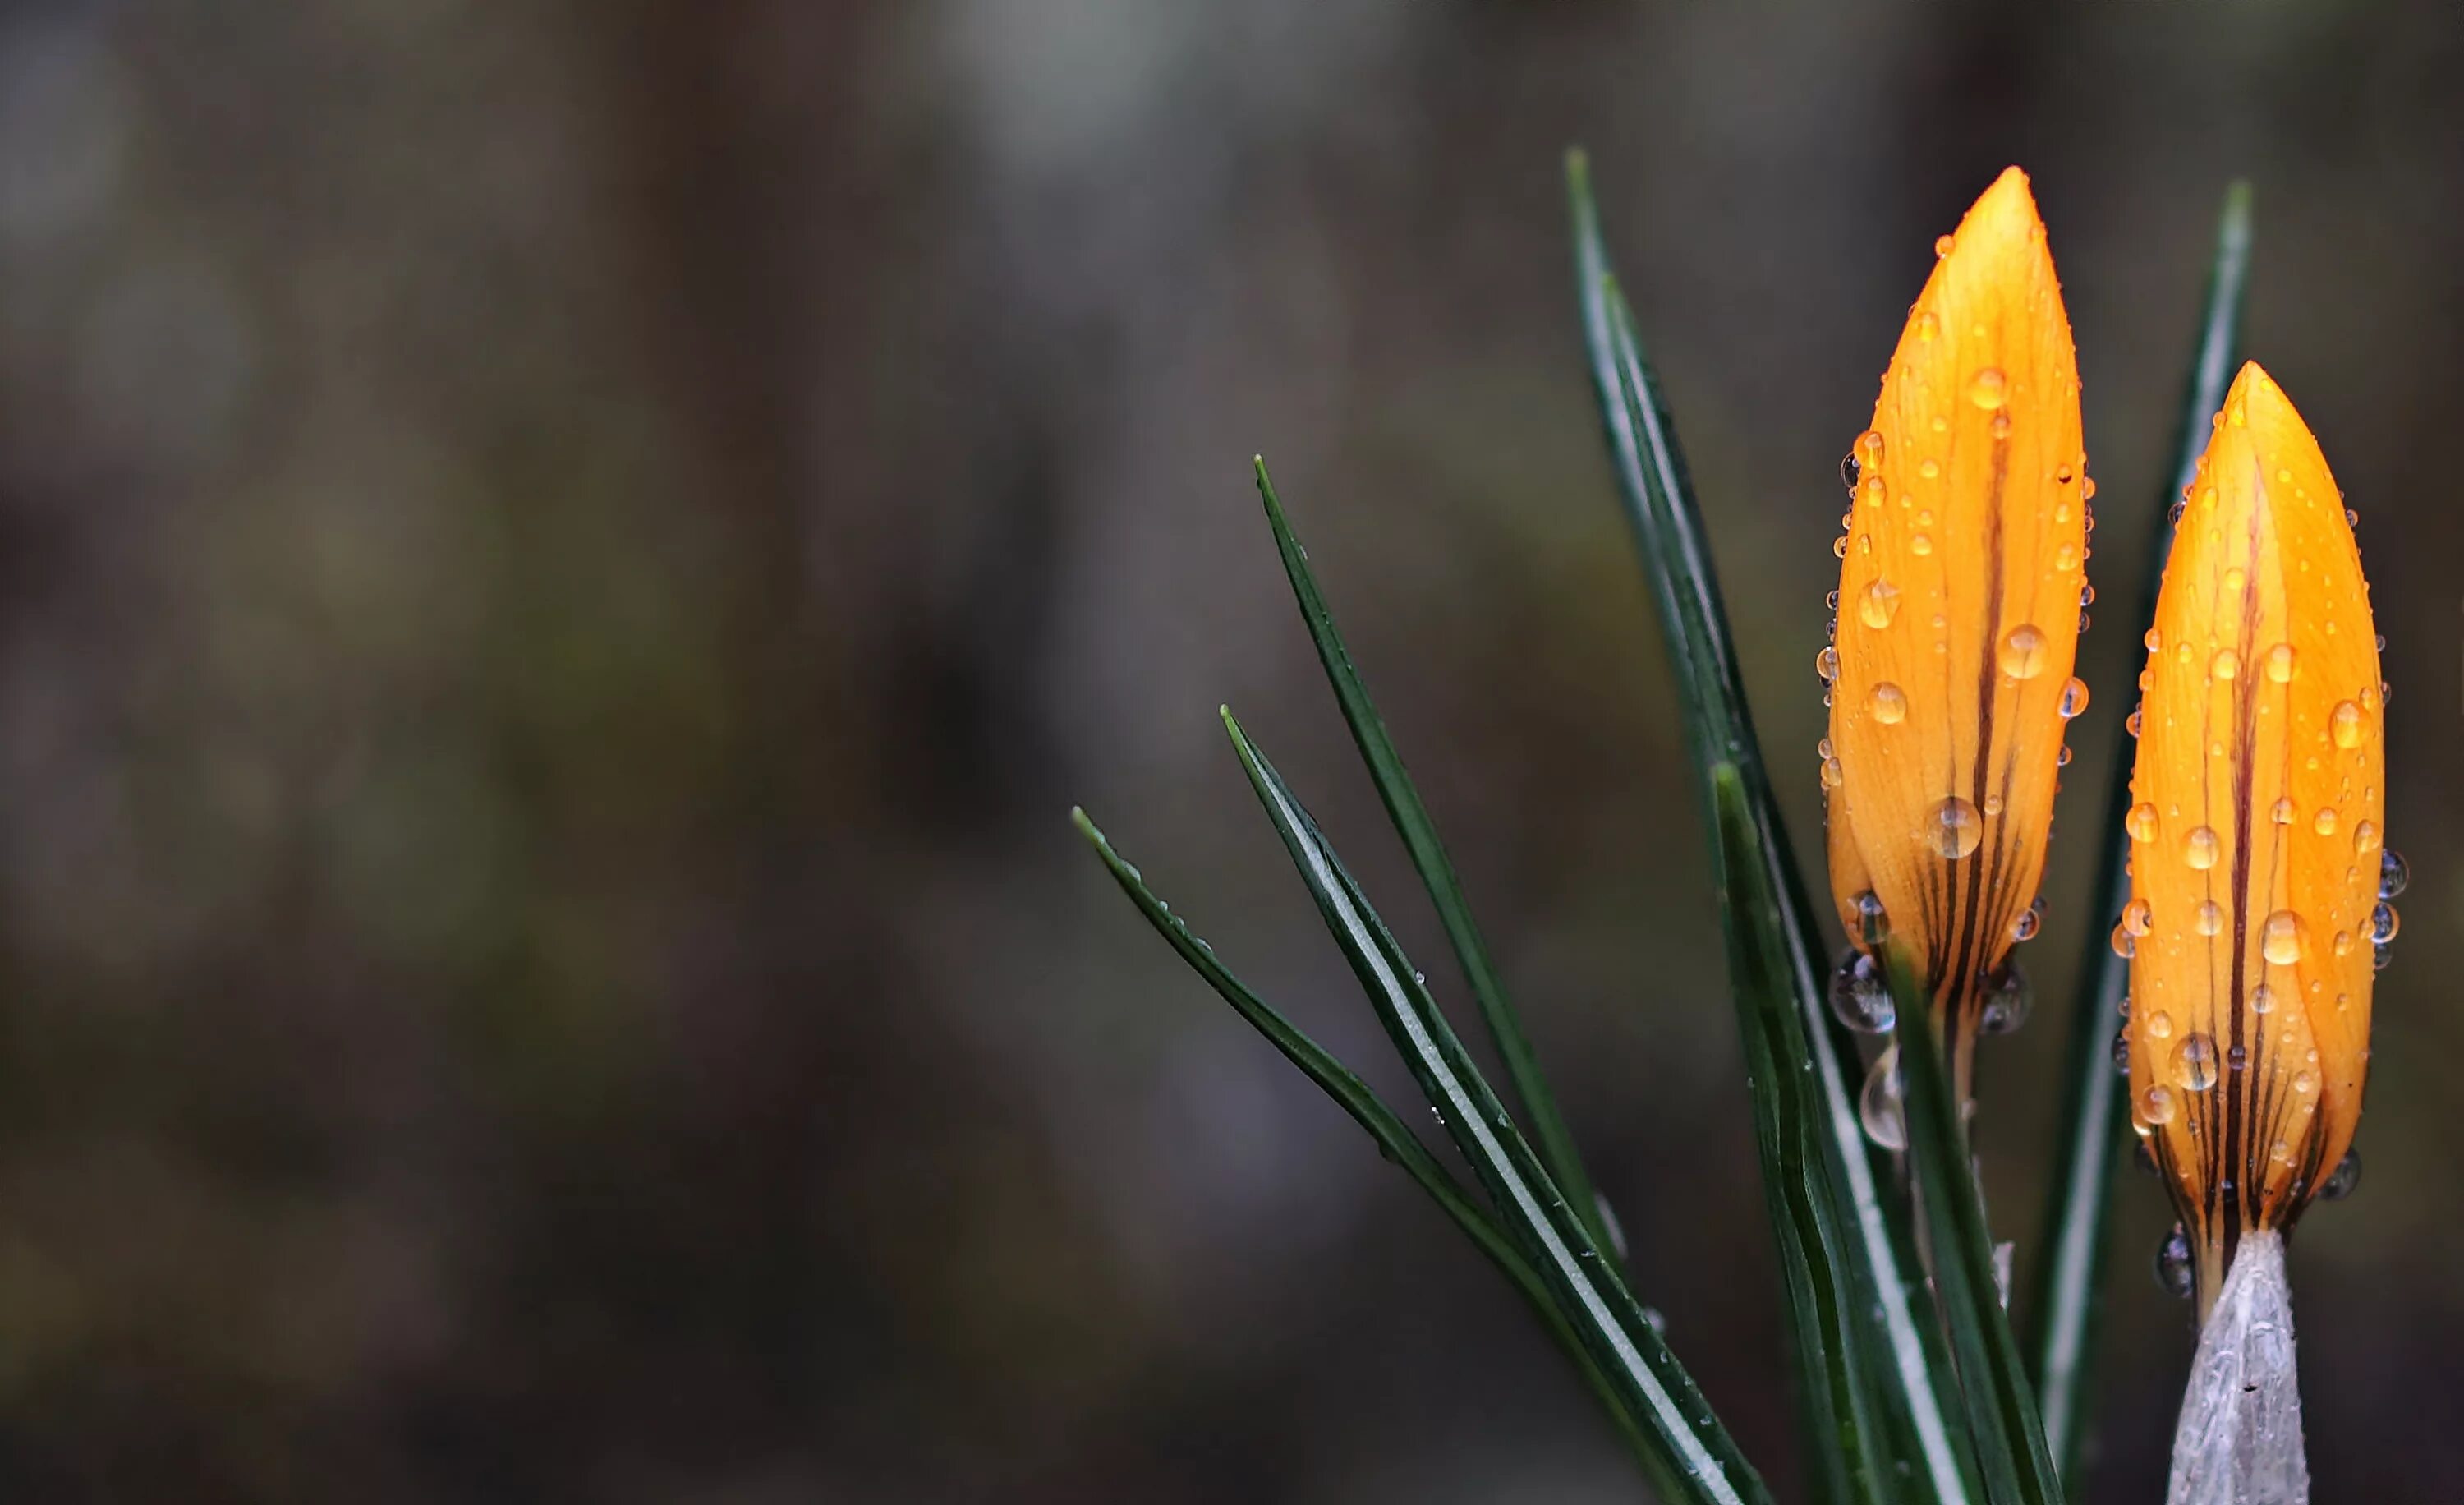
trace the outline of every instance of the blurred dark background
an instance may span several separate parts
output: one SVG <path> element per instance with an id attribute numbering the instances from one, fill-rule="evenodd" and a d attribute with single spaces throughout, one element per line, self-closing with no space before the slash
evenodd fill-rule
<path id="1" fill-rule="evenodd" d="M 100 0 L 0 11 L 0 1492 L 20 1500 L 1595 1501 L 1636 1497 L 1631 1465 L 1512 1295 L 1360 1135 L 1169 957 L 1068 829 L 1081 801 L 1238 968 L 1390 1091 L 1409 1091 L 1220 740 L 1217 702 L 1241 709 L 1461 1003 L 1291 610 L 1245 472 L 1264 449 L 1434 810 L 1677 1347 L 1787 1498 L 1795 1485 L 1773 1275 L 1700 838 L 1658 639 L 1600 450 L 1571 303 L 1559 153 L 1590 145 L 1617 253 L 1699 474 L 1760 717 L 1809 854 L 1836 474 L 1941 232 L 2006 162 L 2032 171 L 2076 321 L 2101 520 L 2089 712 L 2058 835 L 2035 1024 L 1989 1052 L 1984 1139 L 1997 1221 L 2028 1250 L 2077 954 L 2094 933 L 2085 858 L 2137 653 L 2130 614 L 2220 190 L 2237 173 L 2258 188 L 2250 344 L 2304 408 L 2361 516 L 2394 696 L 2388 828 L 2417 872 L 2382 1010 L 2361 1193 L 2306 1223 L 2296 1267 L 2320 1496 L 2436 1502 L 2464 1496 L 2464 1310 L 2453 1169 L 2459 729 L 2454 414 L 2464 392 L 2464 22 L 2452 8 L 2312 0 L 2110 0 L 2067 7 L 1068 0 L 367 0 L 293 7 Z M 2167 1213 L 2140 1179 L 2123 1187 L 2093 1499 L 2156 1499 L 2190 1326 L 2147 1273 Z"/>

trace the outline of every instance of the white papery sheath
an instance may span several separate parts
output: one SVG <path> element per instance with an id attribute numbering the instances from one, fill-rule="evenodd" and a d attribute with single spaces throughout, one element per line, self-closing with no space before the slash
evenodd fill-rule
<path id="1" fill-rule="evenodd" d="M 2245 1234 L 2201 1335 L 2177 1428 L 2173 1450 L 2168 1505 L 2308 1505 L 2309 1489 L 2295 1363 L 2295 1340 L 2282 1239 L 2272 1230 Z"/>

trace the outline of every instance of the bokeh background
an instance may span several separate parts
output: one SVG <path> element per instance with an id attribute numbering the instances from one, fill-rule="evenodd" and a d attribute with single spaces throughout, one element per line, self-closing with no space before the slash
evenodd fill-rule
<path id="1" fill-rule="evenodd" d="M 2302 404 L 2358 510 L 2393 684 L 2388 827 L 2417 873 L 2381 1015 L 2361 1193 L 2305 1224 L 2297 1273 L 2320 1497 L 2396 1502 L 2464 1497 L 2464 1213 L 2455 1195 L 2459 630 L 2453 448 L 2464 382 L 2464 23 L 2452 7 L 2345 0 L 2120 0 L 2058 7 L 1361 0 L 363 0 L 297 7 L 26 0 L 0 17 L 0 1493 L 24 1501 L 1592 1501 L 1637 1497 L 1631 1466 L 1508 1292 L 1343 1118 L 1173 962 L 1068 829 L 1081 801 L 1249 979 L 1393 1092 L 1409 1092 L 1220 739 L 1218 701 L 1242 710 L 1430 963 L 1442 955 L 1319 679 L 1246 481 L 1265 450 L 1433 808 L 1677 1348 L 1788 1498 L 1795 1489 L 1773 1275 L 1699 832 L 1658 638 L 1602 458 L 1572 309 L 1559 153 L 1590 145 L 1617 253 L 1700 477 L 1758 712 L 1809 852 L 1836 474 L 1941 232 L 2006 162 L 2032 170 L 2078 329 L 2107 601 L 2082 658 L 2095 693 L 2058 835 L 2035 1024 L 1989 1052 L 1984 1140 L 1997 1220 L 2028 1249 L 2077 955 L 2112 918 L 2086 913 L 2088 837 L 2135 672 L 2134 596 L 2220 190 L 2237 173 L 2257 184 L 2250 344 Z M 2093 1500 L 2155 1500 L 2190 1322 L 2149 1278 L 2162 1199 L 2142 1180 L 2123 1187 Z"/>

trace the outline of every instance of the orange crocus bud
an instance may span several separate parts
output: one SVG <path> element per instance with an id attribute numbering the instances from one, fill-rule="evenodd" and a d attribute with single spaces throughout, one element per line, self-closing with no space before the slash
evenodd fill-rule
<path id="1" fill-rule="evenodd" d="M 2033 929 L 2066 719 L 2085 705 L 2086 688 L 2071 675 L 2083 606 L 2088 502 L 2074 345 L 2044 232 L 2023 172 L 2008 168 L 1936 247 L 1940 257 L 1911 313 L 1884 379 L 1870 430 L 1857 437 L 1834 642 L 1819 663 L 1831 685 L 1828 744 L 1823 751 L 1831 876 L 1842 920 L 1859 947 L 1835 984 L 1835 1003 L 1852 1023 L 1888 1023 L 1888 1008 L 1860 1009 L 1859 999 L 1880 999 L 1871 952 L 1887 938 L 1926 982 L 1964 1100 L 1974 1031 L 2016 1022 L 2007 953 Z"/>
<path id="2" fill-rule="evenodd" d="M 2256 1230 L 2284 1230 L 2343 1162 L 2354 1136 L 2367 1069 L 2373 971 L 2393 933 L 2403 865 L 2384 850 L 2384 698 L 2375 631 L 2351 521 L 2318 444 L 2279 387 L 2253 363 L 2234 381 L 2181 512 L 2148 643 L 2133 784 L 2131 896 L 2113 941 L 2131 961 L 2131 1000 L 2125 1032 L 2132 1123 L 2149 1144 L 2183 1220 L 2203 1315 L 2214 1301 L 2239 1243 Z"/>

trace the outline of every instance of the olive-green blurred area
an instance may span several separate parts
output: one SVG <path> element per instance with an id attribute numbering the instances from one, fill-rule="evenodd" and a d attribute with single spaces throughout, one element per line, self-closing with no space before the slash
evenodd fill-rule
<path id="1" fill-rule="evenodd" d="M 2029 1268 L 2078 956 L 2113 919 L 2087 912 L 2087 861 L 2139 653 L 2133 612 L 2220 194 L 2241 173 L 2258 194 L 2249 345 L 2302 406 L 2358 511 L 2393 685 L 2387 828 L 2415 869 L 2382 1009 L 2361 1191 L 2303 1225 L 2295 1270 L 2321 1498 L 2446 1502 L 2464 1495 L 2464 1312 L 2455 1181 L 2459 628 L 2453 454 L 2464 315 L 2464 25 L 2450 9 L 2301 0 L 2105 0 L 2063 8 L 1257 0 L 358 0 L 306 7 L 99 0 L 0 11 L 0 1494 L 24 1501 L 1612 1501 L 1640 1496 L 1631 1462 L 1510 1293 L 1356 1130 L 1175 962 L 1068 827 L 1079 802 L 1249 981 L 1428 1123 L 1224 747 L 1214 710 L 1228 700 L 1318 812 L 1464 1025 L 1463 991 L 1317 674 L 1247 479 L 1263 450 L 1430 805 L 1676 1348 L 1785 1498 L 1798 1498 L 1778 1297 L 1712 903 L 1659 637 L 1603 456 L 1573 314 L 1560 153 L 1588 144 L 1617 254 L 1697 473 L 1758 716 L 1806 853 L 1819 870 L 1815 743 L 1838 469 L 1941 232 L 2006 163 L 2032 172 L 2077 329 L 2099 515 L 2096 609 L 2030 1027 L 1988 1051 L 1981 1129 L 1993 1218 Z M 2093 1499 L 2156 1499 L 2191 1320 L 2148 1276 L 2162 1197 L 2123 1172 Z"/>

